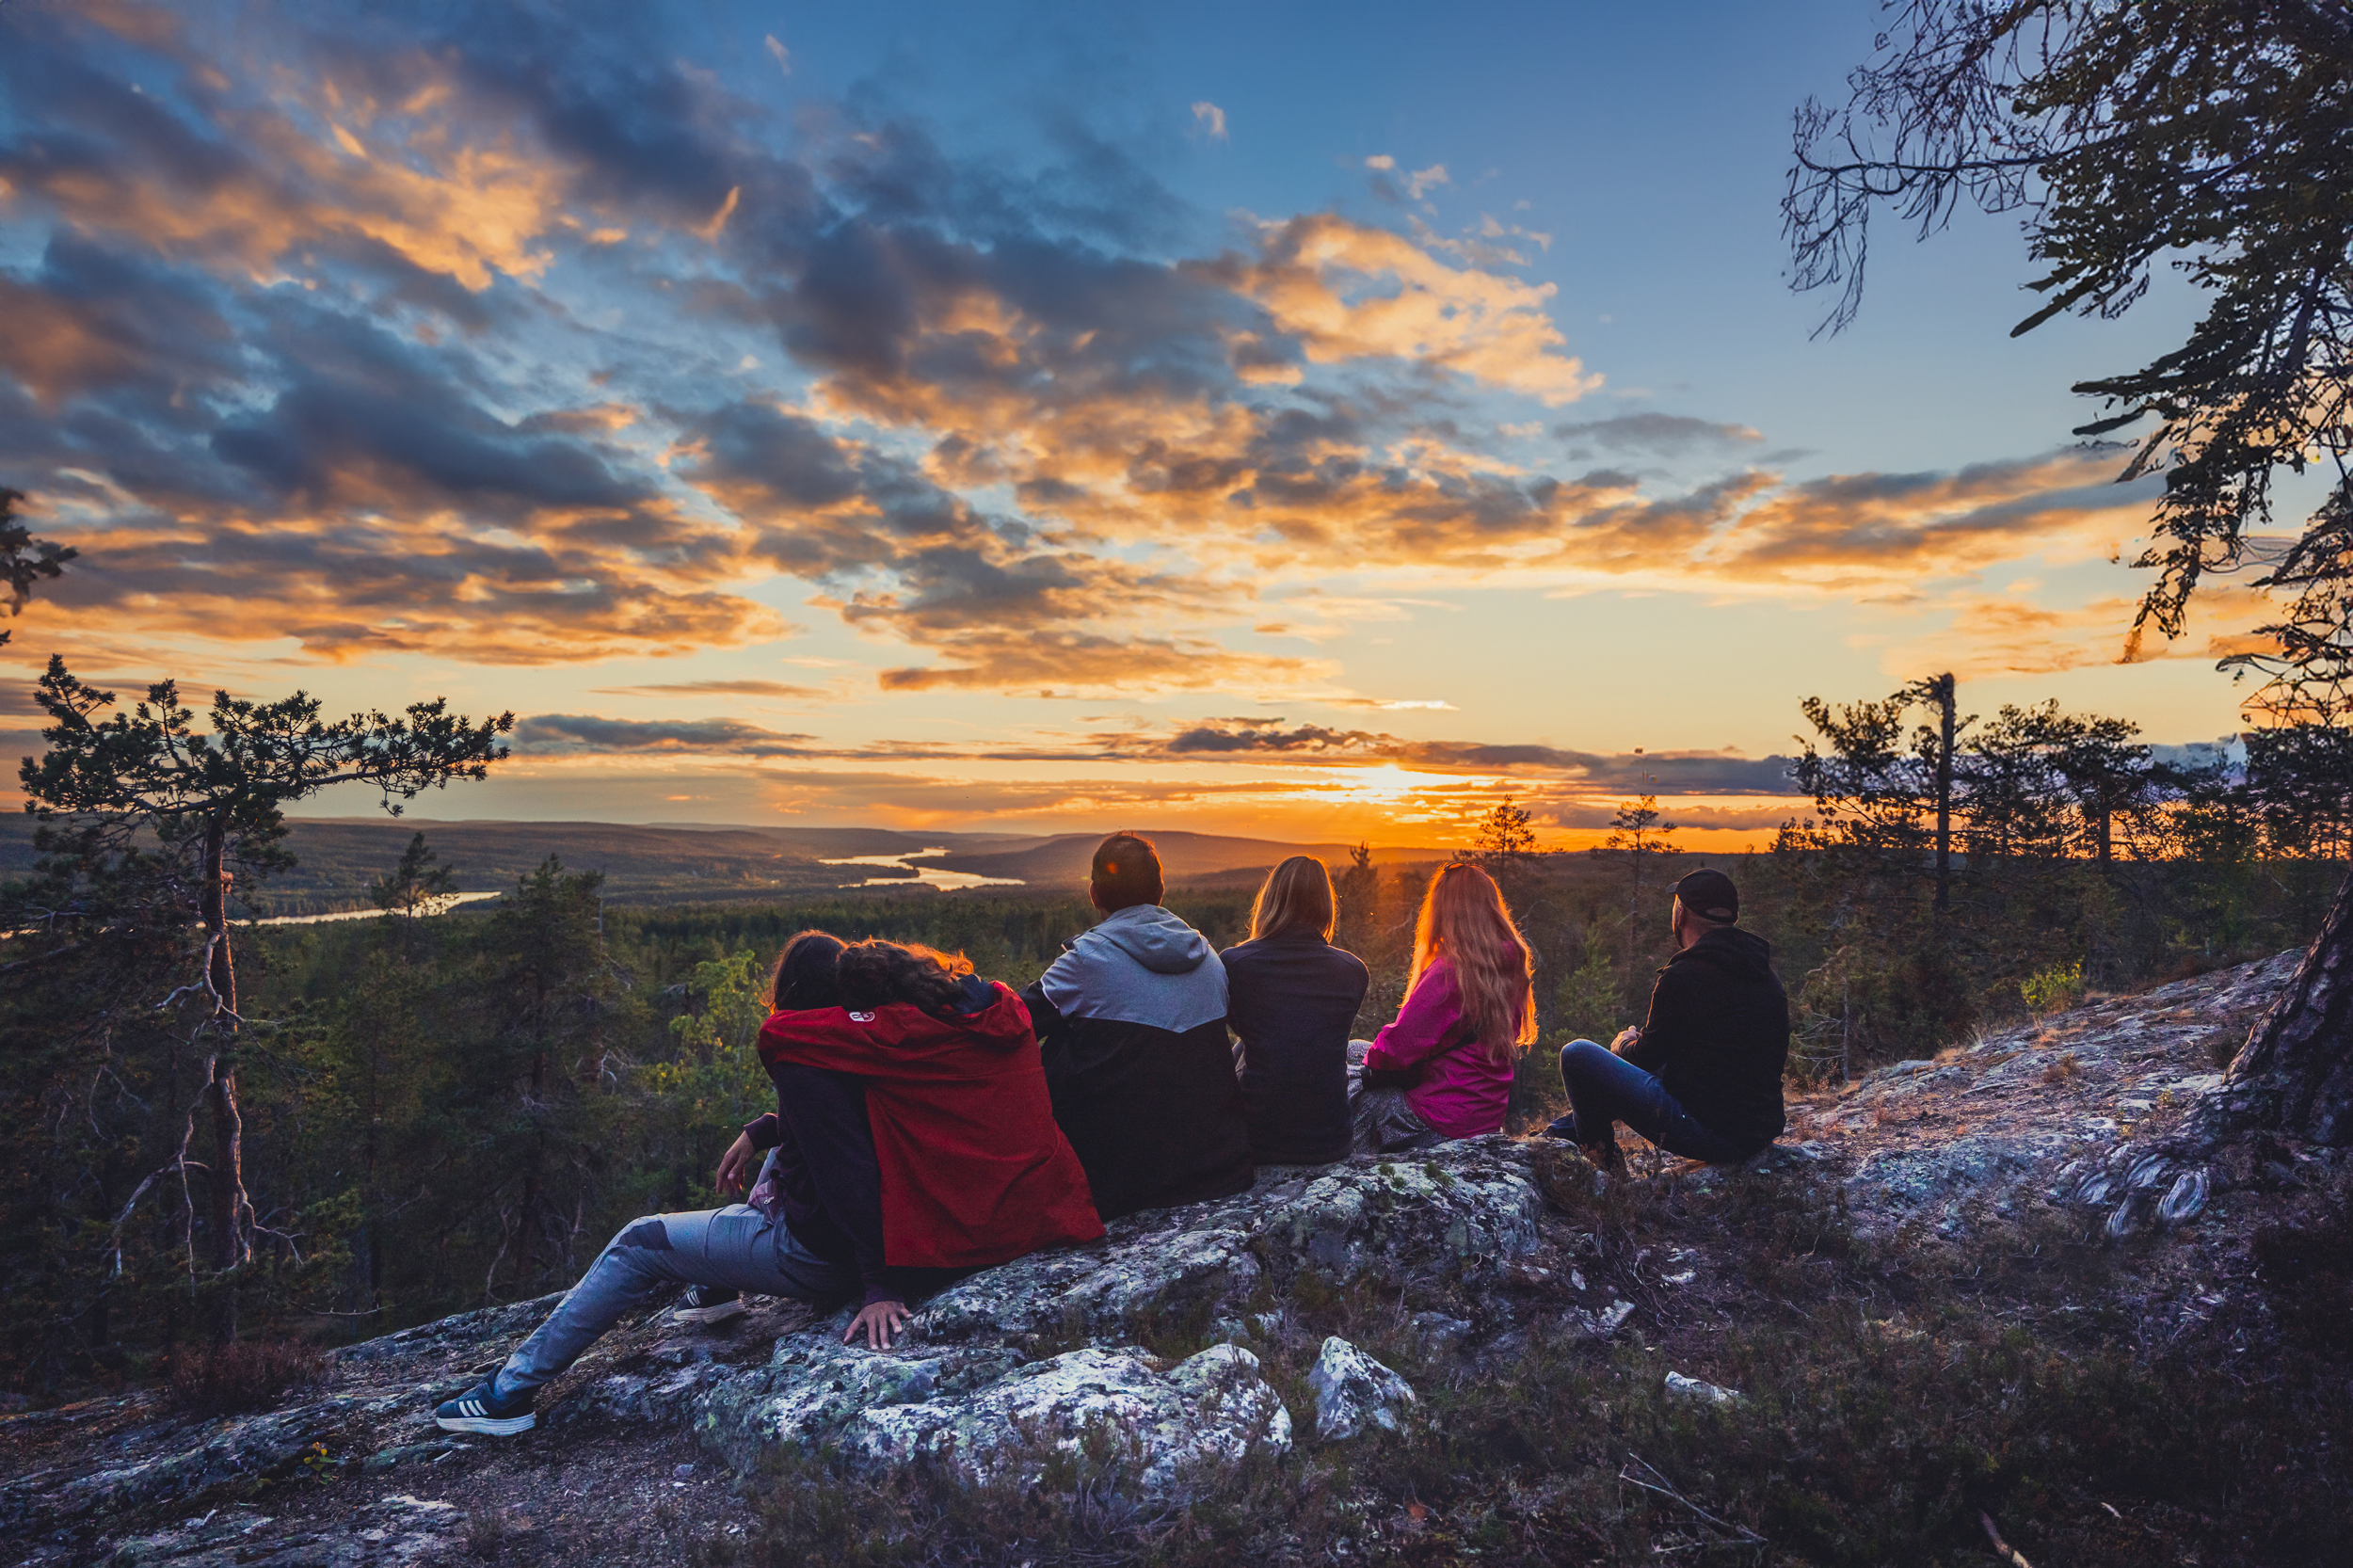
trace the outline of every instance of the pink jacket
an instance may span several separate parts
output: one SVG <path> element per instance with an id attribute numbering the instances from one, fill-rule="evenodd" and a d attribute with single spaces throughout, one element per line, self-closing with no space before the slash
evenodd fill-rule
<path id="1" fill-rule="evenodd" d="M 1503 1129 L 1515 1068 L 1508 1060 L 1498 1065 L 1488 1049 L 1472 1042 L 1433 1063 L 1420 1082 L 1406 1092 L 1407 1104 L 1438 1132 L 1448 1139 L 1480 1136 Z M 1437 1052 L 1463 1019 L 1460 993 L 1450 962 L 1443 956 L 1433 959 L 1424 970 L 1393 1021 L 1379 1032 L 1364 1060 L 1369 1068 L 1396 1069 L 1409 1066 Z"/>

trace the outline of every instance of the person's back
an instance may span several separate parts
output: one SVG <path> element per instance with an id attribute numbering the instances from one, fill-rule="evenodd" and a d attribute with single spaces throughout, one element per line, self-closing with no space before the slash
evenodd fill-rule
<path id="1" fill-rule="evenodd" d="M 1097 1239 L 1102 1233 L 1080 1166 L 1055 1124 L 1028 1016 L 1011 989 L 953 971 L 936 953 L 869 940 L 843 954 L 842 1005 L 831 1009 L 774 1014 L 759 1037 L 761 1059 L 854 1074 L 863 1083 L 881 1183 L 883 1241 L 889 1264 L 898 1268 L 959 1269 L 994 1265 L 1042 1247 Z"/>
<path id="2" fill-rule="evenodd" d="M 1090 891 L 1106 919 L 1076 940 L 1023 995 L 1039 1040 L 1054 1116 L 1085 1170 L 1097 1212 L 1106 1220 L 1138 1210 L 1223 1196 L 1246 1190 L 1255 1176 L 1241 1100 L 1225 1029 L 1227 1000 L 1225 970 L 1205 937 L 1157 902 L 1162 889 L 1159 861 L 1148 841 L 1116 834 L 1097 850 Z"/>
<path id="3" fill-rule="evenodd" d="M 1239 1042 L 1238 1069 L 1252 1156 L 1257 1164 L 1322 1164 L 1347 1159 L 1351 1145 L 1347 1048 L 1351 1029 L 1369 984 L 1362 960 L 1328 941 L 1335 913 L 1327 872 L 1310 856 L 1289 859 L 1271 873 L 1252 910 L 1253 937 L 1222 952 L 1227 985 L 1226 1023 Z"/>
<path id="4" fill-rule="evenodd" d="M 1660 970 L 1640 1039 L 1625 1052 L 1626 1061 L 1657 1074 L 1664 1087 L 1697 1119 L 1726 1137 L 1763 1147 L 1780 1136 L 1786 1125 L 1781 1088 L 1789 1040 L 1789 1012 L 1785 989 L 1771 967 L 1769 944 L 1748 931 L 1726 926 L 1702 933 Z"/>

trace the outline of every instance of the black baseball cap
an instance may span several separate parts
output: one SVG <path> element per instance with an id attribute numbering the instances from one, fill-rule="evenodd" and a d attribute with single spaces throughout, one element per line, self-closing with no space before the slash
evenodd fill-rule
<path id="1" fill-rule="evenodd" d="M 1689 873 L 1675 885 L 1674 892 L 1685 907 L 1707 919 L 1721 921 L 1734 921 L 1737 920 L 1738 899 L 1736 888 L 1728 876 L 1714 869 L 1701 869 Z"/>

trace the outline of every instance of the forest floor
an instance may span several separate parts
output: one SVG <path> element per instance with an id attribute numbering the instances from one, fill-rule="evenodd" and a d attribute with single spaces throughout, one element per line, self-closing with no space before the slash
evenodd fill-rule
<path id="1" fill-rule="evenodd" d="M 2265 1138 L 2228 1150 L 2205 1208 L 2178 1228 L 2117 1243 L 2058 1198 L 2069 1166 L 2187 1113 L 2295 968 L 2290 954 L 2129 996 L 2107 998 L 1790 1101 L 1791 1129 L 1776 1152 L 1747 1169 L 1702 1167 L 1630 1144 L 1630 1176 L 1608 1181 L 1560 1144 L 1513 1145 L 1548 1201 L 1533 1245 L 1433 1312 L 1404 1288 L 1295 1284 L 1249 1338 L 1300 1423 L 1300 1445 L 1278 1462 L 1252 1457 L 1187 1508 L 952 1485 L 918 1466 L 880 1478 L 779 1460 L 737 1476 L 686 1427 L 610 1394 L 752 1368 L 810 1315 L 778 1304 L 715 1330 L 680 1330 L 661 1311 L 610 1336 L 541 1400 L 541 1427 L 519 1439 L 451 1439 L 429 1425 L 430 1404 L 471 1384 L 552 1302 L 518 1303 L 345 1349 L 329 1387 L 235 1422 L 171 1415 L 152 1391 L 0 1420 L 0 1528 L 13 1561 L 213 1568 L 373 1563 L 1224 1562 L 1506 1561 L 1989 1562 L 1993 1528 L 2033 1563 L 2266 1563 L 2326 1558 L 2353 1512 L 2353 1287 L 2345 1216 L 2353 1160 Z M 1341 1335 L 1408 1376 L 1421 1400 L 1401 1433 L 1329 1444 L 1314 1439 L 1305 1372 L 1325 1335 Z M 1220 1337 L 1199 1320 L 1142 1336 L 1170 1359 Z"/>

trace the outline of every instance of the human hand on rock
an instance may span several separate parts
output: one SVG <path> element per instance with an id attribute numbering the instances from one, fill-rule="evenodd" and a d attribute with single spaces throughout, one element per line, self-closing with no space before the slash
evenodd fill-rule
<path id="1" fill-rule="evenodd" d="M 740 1134 L 722 1157 L 716 1176 L 716 1186 L 724 1193 L 738 1193 L 744 1191 L 760 1155 L 747 1134 Z"/>
<path id="2" fill-rule="evenodd" d="M 875 1349 L 888 1349 L 893 1335 L 901 1331 L 911 1314 L 904 1302 L 886 1300 L 867 1304 L 852 1320 L 844 1336 L 844 1344 L 854 1343 L 862 1330 L 867 1335 L 870 1346 Z"/>

